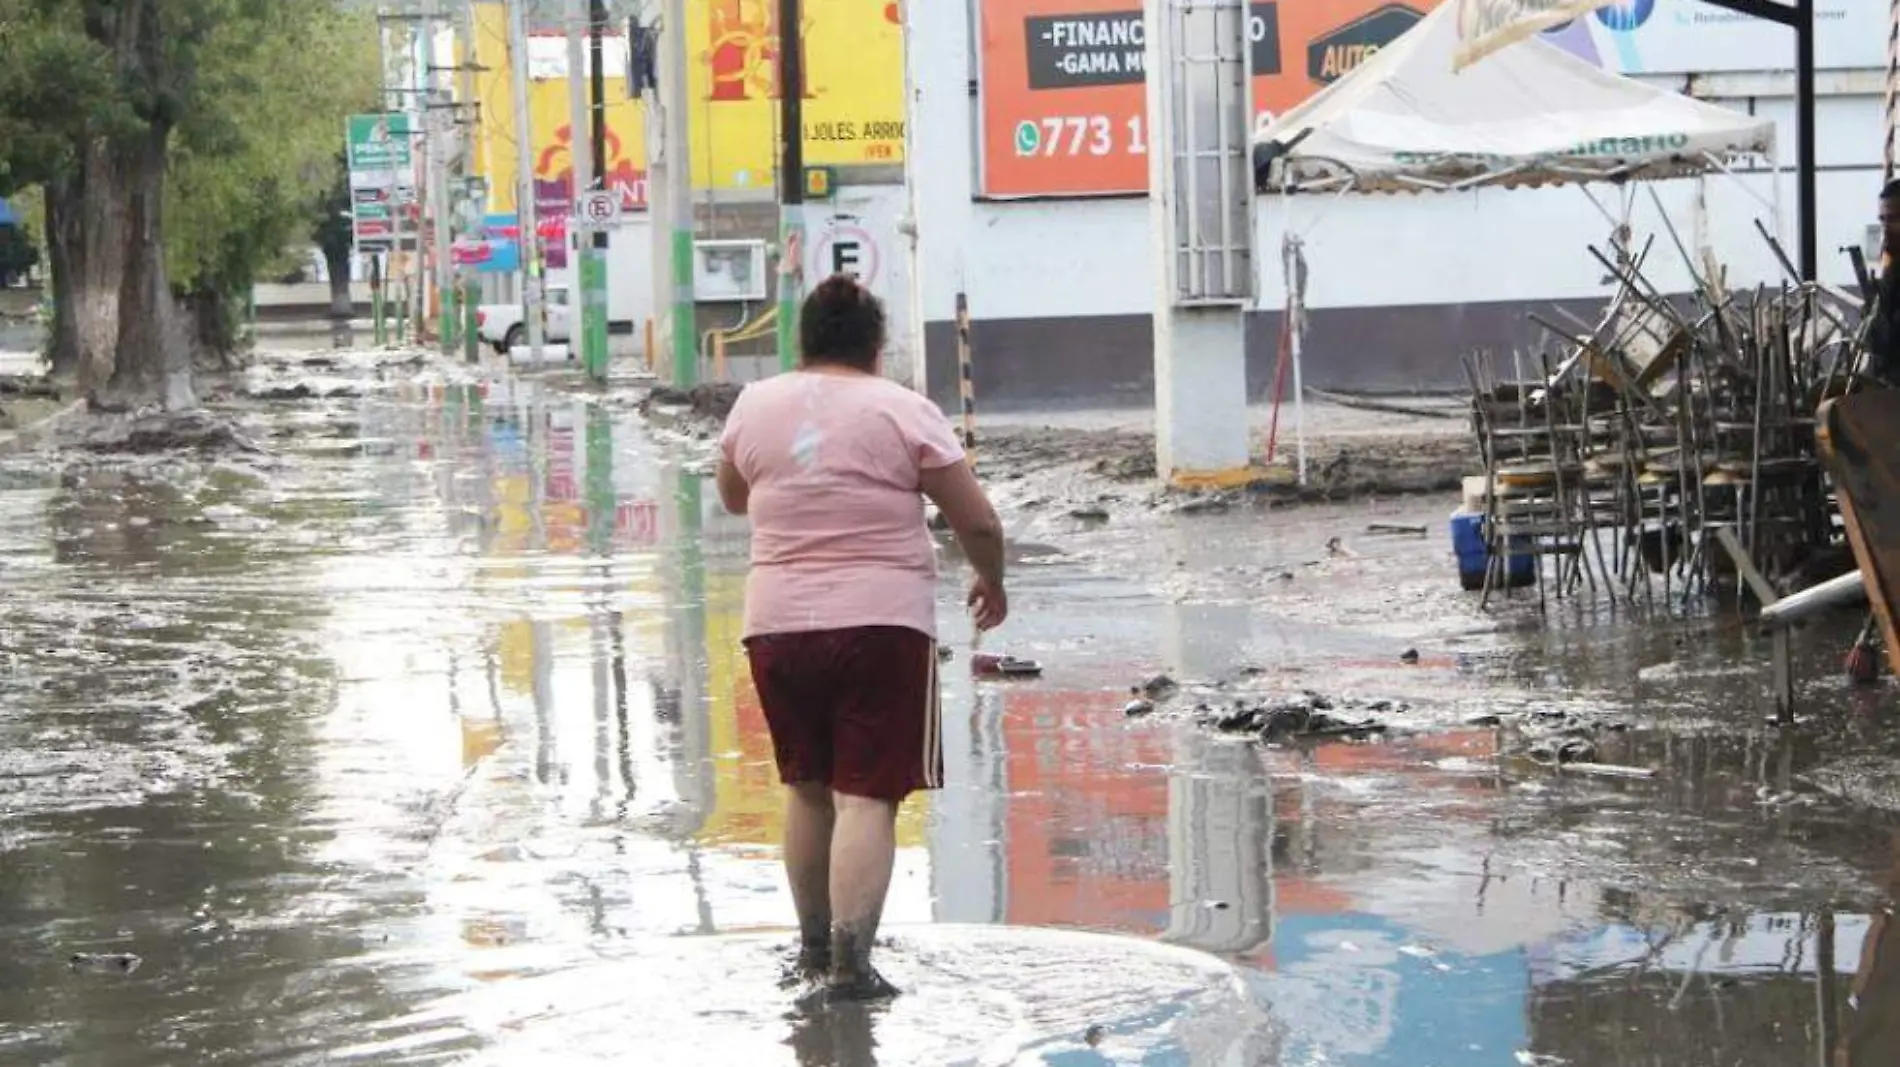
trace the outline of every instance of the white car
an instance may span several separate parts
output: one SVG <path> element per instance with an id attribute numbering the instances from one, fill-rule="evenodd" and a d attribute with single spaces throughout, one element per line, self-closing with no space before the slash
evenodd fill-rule
<path id="1" fill-rule="evenodd" d="M 519 303 L 479 305 L 476 312 L 479 337 L 502 355 L 509 355 L 510 350 L 527 345 L 527 332 L 523 307 Z M 568 288 L 551 286 L 546 292 L 546 327 L 544 338 L 548 343 L 567 343 L 571 335 L 571 314 Z"/>

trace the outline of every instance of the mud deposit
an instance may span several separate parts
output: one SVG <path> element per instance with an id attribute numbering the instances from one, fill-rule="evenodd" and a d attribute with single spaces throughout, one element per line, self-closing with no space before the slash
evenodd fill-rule
<path id="1" fill-rule="evenodd" d="M 1253 1063 L 1302 1067 L 1855 1067 L 1899 1063 L 1900 993 L 1887 915 L 1900 885 L 1900 839 L 1878 803 L 1893 792 L 1893 685 L 1850 690 L 1838 667 L 1858 619 L 1801 631 L 1802 726 L 1771 730 L 1762 643 L 1724 609 L 1649 621 L 1513 600 L 1486 614 L 1456 588 L 1444 526 L 1452 495 L 1179 513 L 1116 459 L 1140 453 L 1139 430 L 994 437 L 981 456 L 1015 536 L 1011 621 L 983 650 L 1038 660 L 1040 678 L 973 681 L 953 554 L 943 584 L 945 789 L 906 805 L 888 921 L 890 970 L 910 991 L 885 1013 L 790 1017 L 768 985 L 791 912 L 777 864 L 780 810 L 769 740 L 738 650 L 747 527 L 721 512 L 705 479 L 707 442 L 640 417 L 637 397 L 412 356 L 278 352 L 209 403 L 205 416 L 261 449 L 42 450 L 0 458 L 0 1063 L 117 1067 L 352 1063 L 649 1064 Z M 1312 731 L 1319 711 L 1382 730 Z M 1653 771 L 1640 779 L 1578 773 L 1583 762 Z M 1225 732 L 1199 708 L 1252 710 Z"/>

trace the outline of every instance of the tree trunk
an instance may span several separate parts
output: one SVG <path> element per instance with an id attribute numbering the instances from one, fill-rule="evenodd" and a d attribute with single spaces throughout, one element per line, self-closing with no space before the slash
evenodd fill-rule
<path id="1" fill-rule="evenodd" d="M 195 369 L 216 372 L 224 372 L 239 368 L 243 363 L 240 354 L 241 341 L 236 328 L 236 308 L 226 294 L 214 287 L 201 287 L 185 294 L 179 302 L 186 316 L 193 350 L 192 363 Z"/>
<path id="2" fill-rule="evenodd" d="M 48 285 L 53 311 L 46 348 L 50 376 L 64 384 L 76 380 L 80 363 L 80 347 L 73 289 L 77 265 L 74 260 L 81 254 L 80 226 L 83 216 L 78 204 L 78 190 L 72 181 L 47 184 L 44 190 L 46 242 L 48 251 Z"/>
<path id="3" fill-rule="evenodd" d="M 340 248 L 326 245 L 323 249 L 330 284 L 330 318 L 337 320 L 347 320 L 354 317 L 354 306 L 350 288 L 351 250 L 347 245 Z"/>
<path id="4" fill-rule="evenodd" d="M 121 185 L 121 160 L 106 139 L 97 139 L 84 147 L 77 173 L 61 194 L 60 229 L 66 243 L 64 284 L 55 288 L 56 321 L 55 368 L 63 357 L 80 390 L 88 393 L 112 377 L 119 338 L 119 301 L 125 273 L 127 206 Z"/>
<path id="5" fill-rule="evenodd" d="M 118 152 L 126 224 L 118 235 L 123 245 L 124 269 L 117 310 L 117 358 L 111 379 L 92 395 L 96 405 L 113 410 L 158 403 L 174 411 L 196 406 L 191 387 L 191 356 L 167 275 L 163 244 L 162 211 L 169 125 L 154 120 L 141 135 L 124 139 Z"/>

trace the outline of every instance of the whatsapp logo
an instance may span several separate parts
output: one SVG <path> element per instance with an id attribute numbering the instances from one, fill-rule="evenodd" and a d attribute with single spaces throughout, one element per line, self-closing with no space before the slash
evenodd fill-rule
<path id="1" fill-rule="evenodd" d="M 1030 156 L 1035 154 L 1040 146 L 1041 136 L 1039 125 L 1033 121 L 1025 120 L 1018 123 L 1014 133 L 1015 150 L 1019 156 Z"/>

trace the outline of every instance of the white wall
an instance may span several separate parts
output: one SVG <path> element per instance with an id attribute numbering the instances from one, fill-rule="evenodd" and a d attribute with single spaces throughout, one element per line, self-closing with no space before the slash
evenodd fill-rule
<path id="1" fill-rule="evenodd" d="M 930 322 L 951 320 L 957 291 L 966 291 L 978 320 L 1145 313 L 1153 303 L 1145 200 L 1129 199 L 975 203 L 975 100 L 971 95 L 971 21 L 967 0 L 907 4 L 913 24 L 910 61 L 917 132 L 913 152 L 921 233 L 924 316 Z M 1610 225 L 1578 188 L 1396 196 L 1262 198 L 1259 214 L 1262 306 L 1279 307 L 1282 284 L 1279 251 L 1282 229 L 1289 225 L 1306 238 L 1311 308 L 1540 300 L 1607 295 L 1610 290 L 1585 246 L 1606 241 Z M 1838 246 L 1862 243 L 1880 181 L 1878 162 L 1882 131 L 1878 98 L 1839 95 L 1820 100 L 1819 228 L 1823 280 L 1851 281 L 1851 268 Z M 1711 243 L 1735 285 L 1774 280 L 1780 275 L 1752 220 L 1770 221 L 1771 181 L 1766 173 L 1707 180 Z M 1664 289 L 1685 290 L 1690 284 L 1645 187 L 1637 187 L 1633 219 L 1639 245 L 1647 232 L 1657 234 L 1654 278 Z M 1777 118 L 1783 165 L 1792 168 L 1795 152 L 1791 99 L 1714 101 Z M 1692 245 L 1694 181 L 1654 186 L 1684 240 Z M 1797 259 L 1795 181 L 1786 171 L 1781 175 L 1783 232 L 1790 256 Z M 1622 194 L 1614 186 L 1590 186 L 1590 192 L 1614 211 Z"/>

